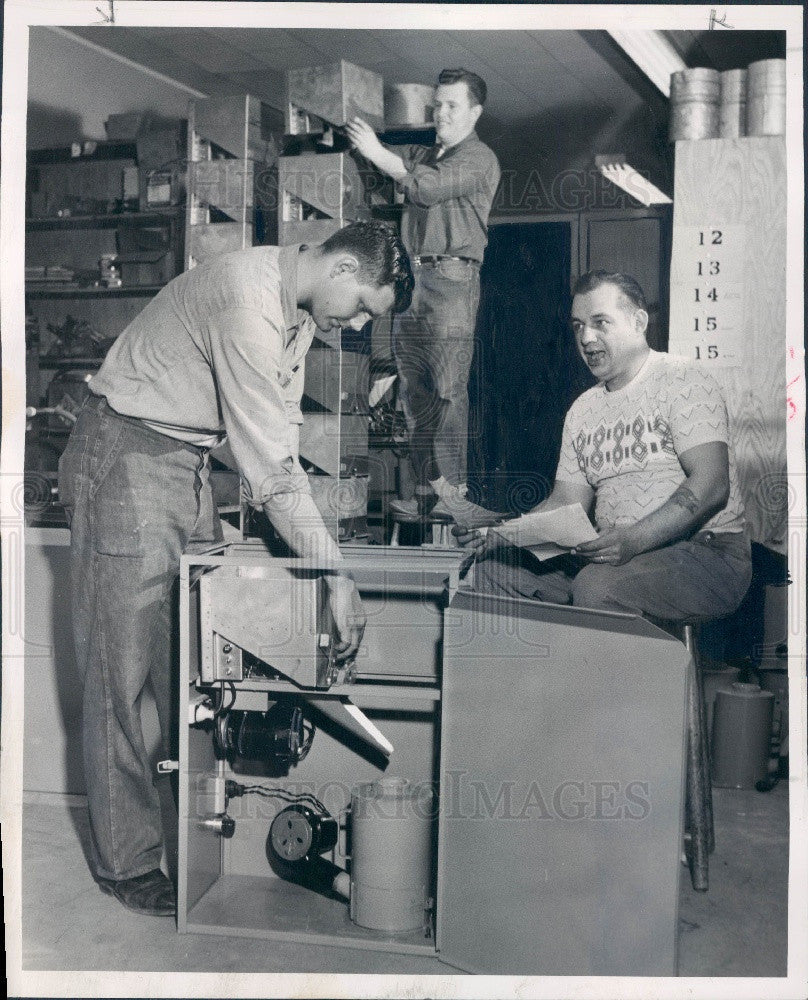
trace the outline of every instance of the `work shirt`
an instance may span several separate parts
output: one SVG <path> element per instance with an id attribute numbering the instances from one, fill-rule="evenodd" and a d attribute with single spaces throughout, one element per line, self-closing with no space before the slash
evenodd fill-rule
<path id="1" fill-rule="evenodd" d="M 601 383 L 584 392 L 570 407 L 565 420 L 556 480 L 590 487 L 595 491 L 595 521 L 600 531 L 634 524 L 663 505 L 686 478 L 678 456 L 694 447 L 711 442 L 728 444 L 730 493 L 727 504 L 702 526 L 719 533 L 744 531 L 744 513 L 734 455 L 730 441 L 726 407 L 720 387 L 708 373 L 686 359 L 651 350 L 641 370 L 623 388 L 610 391 Z"/>
<path id="2" fill-rule="evenodd" d="M 487 237 L 487 226 L 490 209 L 499 181 L 501 172 L 496 156 L 473 130 L 465 139 L 438 156 L 441 147 L 417 145 L 387 148 L 401 157 L 408 172 L 397 184 L 407 197 L 402 223 L 402 240 L 409 253 L 415 255 L 447 255 L 467 257 L 482 263 Z"/>
<path id="3" fill-rule="evenodd" d="M 177 277 L 158 293 L 115 341 L 89 387 L 93 393 L 104 396 L 116 412 L 138 419 L 167 436 L 206 448 L 227 440 L 240 471 L 247 500 L 258 507 L 280 492 L 309 492 L 308 479 L 296 459 L 305 356 L 316 328 L 309 314 L 297 307 L 297 260 L 299 246 L 256 247 L 224 254 Z"/>

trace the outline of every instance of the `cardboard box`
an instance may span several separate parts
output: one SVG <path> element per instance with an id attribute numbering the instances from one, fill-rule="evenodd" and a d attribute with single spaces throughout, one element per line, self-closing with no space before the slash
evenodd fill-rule
<path id="1" fill-rule="evenodd" d="M 120 267 L 123 286 L 143 286 L 162 285 L 173 279 L 175 270 L 173 253 L 168 250 L 154 250 L 120 254 L 117 258 L 117 263 Z"/>
<path id="2" fill-rule="evenodd" d="M 381 131 L 385 128 L 384 110 L 384 82 L 381 75 L 341 59 L 338 63 L 287 70 L 286 76 L 287 88 L 287 116 L 286 129 L 289 134 L 317 129 L 298 128 L 298 113 L 316 117 L 334 125 L 343 126 L 354 114 L 362 117 L 374 130 Z"/>

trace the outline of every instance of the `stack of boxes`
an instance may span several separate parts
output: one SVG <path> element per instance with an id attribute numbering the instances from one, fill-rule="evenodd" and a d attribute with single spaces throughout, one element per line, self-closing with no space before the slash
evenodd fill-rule
<path id="1" fill-rule="evenodd" d="M 371 219 L 376 207 L 393 203 L 393 185 L 368 164 L 352 155 L 341 129 L 352 116 L 358 115 L 379 131 L 384 130 L 384 85 L 382 76 L 344 61 L 328 65 L 290 70 L 287 74 L 286 114 L 287 154 L 278 160 L 278 242 L 318 244 L 350 222 Z M 306 361 L 303 407 L 304 421 L 300 436 L 300 459 L 308 469 L 312 493 L 330 531 L 341 541 L 363 541 L 367 539 L 368 465 L 368 413 L 369 354 L 343 349 L 341 335 L 317 333 Z"/>
<path id="2" fill-rule="evenodd" d="M 224 252 L 251 246 L 257 242 L 275 242 L 264 233 L 255 233 L 256 210 L 270 206 L 275 199 L 274 182 L 277 146 L 272 129 L 280 129 L 280 114 L 251 95 L 234 95 L 193 101 L 189 111 L 188 134 L 188 205 L 185 244 L 185 265 L 186 269 Z"/>
<path id="3" fill-rule="evenodd" d="M 318 244 L 350 222 L 374 218 L 374 209 L 393 204 L 393 183 L 351 152 L 342 128 L 353 115 L 359 115 L 378 131 L 384 130 L 384 84 L 382 76 L 344 61 L 328 65 L 291 70 L 287 73 L 284 154 L 279 156 L 273 129 L 281 128 L 271 108 L 249 94 L 192 101 L 189 118 L 188 208 L 185 245 L 186 269 L 224 252 L 257 244 Z M 313 496 L 331 533 L 342 542 L 367 540 L 369 354 L 343 349 L 340 333 L 317 333 L 306 360 L 300 458 L 309 475 Z"/>

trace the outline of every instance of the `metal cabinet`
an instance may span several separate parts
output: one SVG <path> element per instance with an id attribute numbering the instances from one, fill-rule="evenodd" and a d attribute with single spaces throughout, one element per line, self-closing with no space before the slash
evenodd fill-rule
<path id="1" fill-rule="evenodd" d="M 231 934 L 337 944 L 401 952 L 434 953 L 433 912 L 425 912 L 423 927 L 392 935 L 352 923 L 347 902 L 322 885 L 316 889 L 279 876 L 267 859 L 267 838 L 271 822 L 292 796 L 311 792 L 335 818 L 345 813 L 355 787 L 392 773 L 416 785 L 435 787 L 438 767 L 439 685 L 445 603 L 457 587 L 462 551 L 344 546 L 346 565 L 355 576 L 368 617 L 367 635 L 351 683 L 322 669 L 328 622 L 314 572 L 299 561 L 272 560 L 261 541 L 251 540 L 183 558 L 181 573 L 181 638 L 180 719 L 189 720 L 201 693 L 220 691 L 225 710 L 261 714 L 285 699 L 297 702 L 317 729 L 307 756 L 284 774 L 271 776 L 261 762 L 223 758 L 210 732 L 221 721 L 180 727 L 178 928 L 182 932 Z M 275 798 L 250 792 L 226 802 L 227 815 L 235 822 L 232 837 L 220 836 L 224 782 L 274 789 Z M 250 656 L 262 648 L 267 661 L 281 668 L 269 677 L 250 668 Z M 343 833 L 340 844 L 329 852 L 328 863 L 344 867 L 340 852 L 350 848 Z M 395 748 L 389 756 L 381 748 L 386 740 Z M 360 709 L 364 718 L 358 723 L 352 706 Z"/>

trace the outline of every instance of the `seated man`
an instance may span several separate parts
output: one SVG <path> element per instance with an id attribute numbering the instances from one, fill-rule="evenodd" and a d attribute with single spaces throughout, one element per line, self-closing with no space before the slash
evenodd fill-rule
<path id="1" fill-rule="evenodd" d="M 644 294 L 635 280 L 624 274 L 595 271 L 581 276 L 574 291 L 570 323 L 581 355 L 599 382 L 576 400 L 566 415 L 556 479 L 550 495 L 536 510 L 547 510 L 577 502 L 593 514 L 599 537 L 543 564 L 525 550 L 497 546 L 497 534 L 455 528 L 461 542 L 476 554 L 475 589 L 491 593 L 642 615 L 673 621 L 726 616 L 736 610 L 751 580 L 750 548 L 732 451 L 729 445 L 726 407 L 718 385 L 704 370 L 683 359 L 650 350 L 645 338 L 648 319 Z"/>

